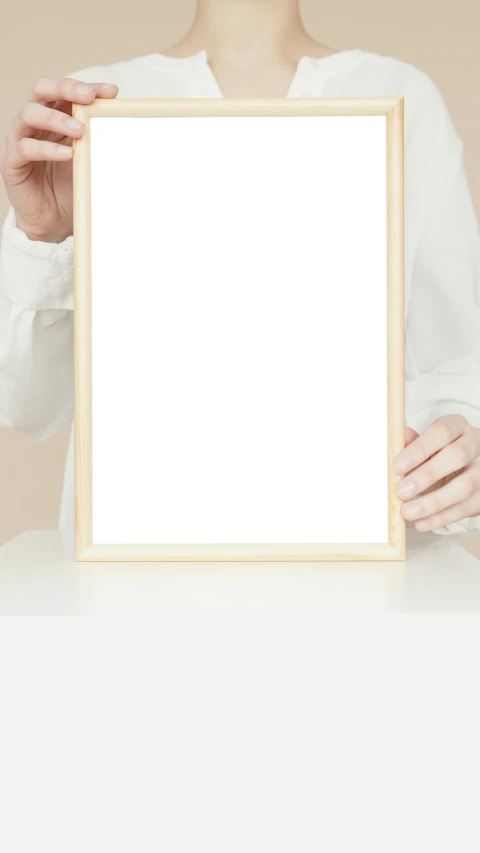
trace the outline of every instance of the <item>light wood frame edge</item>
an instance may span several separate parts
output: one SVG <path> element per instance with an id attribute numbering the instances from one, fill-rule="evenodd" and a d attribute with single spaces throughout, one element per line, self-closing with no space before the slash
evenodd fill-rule
<path id="1" fill-rule="evenodd" d="M 389 486 L 389 544 L 405 560 L 406 546 L 406 523 L 401 513 L 401 503 L 396 490 L 400 477 L 393 469 L 393 460 L 404 446 L 405 440 L 405 373 L 404 280 L 404 98 L 398 98 L 396 102 L 388 111 L 386 116 L 387 122 L 387 328 L 388 458 Z"/>
<path id="2" fill-rule="evenodd" d="M 90 219 L 91 215 L 90 194 L 90 165 L 89 120 L 93 105 L 86 106 L 74 105 L 72 113 L 74 117 L 84 122 L 86 126 L 84 137 L 73 142 L 73 169 L 74 177 L 73 210 L 74 240 L 74 463 L 75 495 L 75 555 L 78 560 L 92 546 L 92 454 L 91 365 L 91 258 Z"/>
<path id="3" fill-rule="evenodd" d="M 80 562 L 209 562 L 320 562 L 397 561 L 405 559 L 392 545 L 375 543 L 359 545 L 307 545 L 301 553 L 297 552 L 298 545 L 270 545 L 270 553 L 260 553 L 260 548 L 268 549 L 269 545 L 257 546 L 224 545 L 208 546 L 192 545 L 188 546 L 150 545 L 91 545 L 75 558 Z M 277 549 L 278 553 L 272 553 L 272 549 Z M 200 552 L 203 547 L 206 553 Z M 230 549 L 236 553 L 229 553 Z"/>
<path id="4" fill-rule="evenodd" d="M 74 105 L 73 115 L 86 124 L 84 137 L 74 142 L 74 221 L 75 243 L 74 261 L 75 387 L 74 398 L 75 422 L 75 560 L 88 562 L 101 561 L 342 561 L 405 560 L 405 523 L 400 511 L 401 503 L 396 493 L 397 476 L 392 467 L 393 458 L 404 445 L 404 339 L 403 270 L 403 136 L 404 102 L 402 97 L 383 98 L 255 99 L 145 99 L 97 100 L 89 105 Z M 160 545 L 92 545 L 92 474 L 91 337 L 90 147 L 89 142 L 90 118 L 97 116 L 132 116 L 143 117 L 170 115 L 387 115 L 387 281 L 388 387 L 388 500 L 389 542 L 384 544 L 247 545 L 186 546 Z M 87 198 L 78 192 L 78 187 L 86 187 Z"/>

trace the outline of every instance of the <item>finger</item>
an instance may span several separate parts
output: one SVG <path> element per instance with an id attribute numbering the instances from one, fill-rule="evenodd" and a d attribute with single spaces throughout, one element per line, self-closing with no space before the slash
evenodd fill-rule
<path id="1" fill-rule="evenodd" d="M 99 82 L 91 84 L 95 91 L 95 98 L 101 98 L 108 99 L 115 98 L 119 91 L 119 87 L 115 84 Z"/>
<path id="2" fill-rule="evenodd" d="M 72 159 L 72 149 L 70 146 L 25 137 L 9 150 L 8 155 L 4 162 L 3 167 L 4 174 L 6 169 L 16 169 L 21 168 L 30 162 L 41 161 L 62 161 Z"/>
<path id="3" fill-rule="evenodd" d="M 76 103 L 87 104 L 91 102 L 97 97 L 110 98 L 115 97 L 118 92 L 118 88 L 115 84 L 101 83 L 91 83 L 77 80 L 73 78 L 61 78 L 41 77 L 34 84 L 30 100 L 47 103 L 60 100 L 72 103 Z"/>
<path id="4" fill-rule="evenodd" d="M 395 458 L 394 467 L 397 472 L 403 474 L 414 469 L 440 450 L 460 437 L 469 425 L 466 419 L 458 414 L 439 418 Z"/>
<path id="5" fill-rule="evenodd" d="M 477 453 L 477 444 L 470 432 L 466 432 L 463 436 L 447 446 L 414 470 L 406 477 L 402 478 L 397 487 L 397 495 L 404 500 L 409 499 L 429 489 L 444 478 L 460 470 L 470 463 Z"/>
<path id="6" fill-rule="evenodd" d="M 418 436 L 419 434 L 413 429 L 409 427 L 405 427 L 405 445 L 407 446 L 413 442 Z"/>
<path id="7" fill-rule="evenodd" d="M 28 102 L 22 109 L 16 118 L 7 136 L 7 146 L 13 145 L 24 137 L 33 136 L 37 130 L 42 130 L 73 138 L 78 138 L 82 136 L 85 130 L 85 125 L 80 121 L 72 116 L 48 107 L 37 102 Z"/>
<path id="8" fill-rule="evenodd" d="M 458 504 L 438 514 L 418 521 L 414 523 L 415 529 L 420 532 L 424 532 L 436 530 L 449 524 L 463 520 L 467 518 L 474 517 L 480 513 L 480 505 L 473 500 L 475 499 L 470 499 L 469 501 Z"/>
<path id="9" fill-rule="evenodd" d="M 418 433 L 416 431 L 409 427 L 405 427 L 405 431 L 404 446 L 407 446 L 418 437 Z"/>
<path id="10" fill-rule="evenodd" d="M 440 528 L 452 523 L 464 520 L 464 519 L 474 517 L 480 514 L 480 498 L 478 493 L 468 499 L 438 513 L 414 522 L 414 526 L 416 530 L 423 532 Z"/>
<path id="11" fill-rule="evenodd" d="M 95 97 L 98 99 L 113 99 L 117 97 L 119 88 L 116 84 L 98 83 L 93 83 L 91 84 L 95 91 Z M 50 106 L 55 110 L 72 116 L 72 103 L 64 100 L 58 100 L 50 103 Z M 78 99 L 75 103 L 79 103 Z"/>
<path id="12" fill-rule="evenodd" d="M 406 502 L 402 507 L 402 515 L 409 520 L 424 518 L 439 514 L 457 504 L 466 502 L 477 493 L 480 499 L 480 463 L 475 463 L 468 466 L 465 471 L 452 479 L 445 485 L 427 495 L 422 495 L 419 499 Z"/>

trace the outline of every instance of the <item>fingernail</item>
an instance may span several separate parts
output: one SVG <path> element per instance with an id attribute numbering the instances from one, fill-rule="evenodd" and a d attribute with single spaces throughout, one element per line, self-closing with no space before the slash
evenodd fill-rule
<path id="1" fill-rule="evenodd" d="M 413 496 L 416 490 L 416 485 L 413 480 L 405 480 L 400 483 L 397 488 L 397 493 L 400 498 L 404 499 Z"/>
<path id="2" fill-rule="evenodd" d="M 428 521 L 424 520 L 426 521 L 420 521 L 416 523 L 415 528 L 416 530 L 421 532 L 424 531 L 431 529 L 431 525 Z"/>
<path id="3" fill-rule="evenodd" d="M 69 129 L 78 130 L 82 127 L 83 127 L 83 123 L 80 121 L 74 118 L 67 118 L 65 121 L 65 126 L 69 128 Z"/>
<path id="4" fill-rule="evenodd" d="M 114 84 L 103 83 L 100 88 L 103 90 L 112 88 L 116 88 L 116 84 Z"/>
<path id="5" fill-rule="evenodd" d="M 421 516 L 423 511 L 421 505 L 417 503 L 410 504 L 405 505 L 402 509 L 402 513 L 405 518 L 409 519 L 413 519 Z"/>
<path id="6" fill-rule="evenodd" d="M 72 156 L 72 148 L 68 146 L 65 146 L 59 145 L 57 146 L 56 147 L 56 151 L 61 155 L 67 158 Z"/>
<path id="7" fill-rule="evenodd" d="M 76 89 L 77 94 L 83 97 L 92 94 L 94 91 L 92 87 L 85 86 L 83 85 L 79 85 Z"/>
<path id="8" fill-rule="evenodd" d="M 400 454 L 394 461 L 394 469 L 399 473 L 403 473 L 409 470 L 411 466 L 411 460 L 408 456 Z"/>

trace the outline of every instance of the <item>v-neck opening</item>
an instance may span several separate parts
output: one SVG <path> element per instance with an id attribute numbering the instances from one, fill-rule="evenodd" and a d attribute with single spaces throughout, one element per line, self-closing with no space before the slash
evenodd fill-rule
<path id="1" fill-rule="evenodd" d="M 278 97 L 287 98 L 292 97 L 296 89 L 303 69 L 308 61 L 312 61 L 313 57 L 303 55 L 298 61 L 288 87 L 286 94 Z M 208 61 L 208 55 L 204 49 L 194 56 L 200 55 L 203 61 L 211 82 L 213 88 L 216 92 L 217 98 L 226 99 L 227 97 L 223 92 L 217 77 L 213 71 Z M 337 54 L 332 54 L 329 56 L 333 56 Z"/>
<path id="2" fill-rule="evenodd" d="M 218 80 L 208 61 L 208 55 L 205 49 L 201 49 L 194 54 L 184 57 L 175 57 L 157 53 L 137 58 L 142 62 L 156 68 L 169 68 L 189 76 L 196 90 L 201 86 L 201 82 L 197 76 L 199 68 L 204 72 L 204 83 L 208 83 L 209 94 L 202 89 L 201 96 L 226 99 Z M 363 50 L 356 48 L 338 51 L 323 57 L 304 55 L 299 59 L 284 98 L 294 97 L 296 92 L 302 90 L 302 79 L 308 85 L 310 81 L 306 72 L 311 69 L 312 73 L 318 70 L 323 71 L 326 77 L 332 72 L 349 67 L 349 61 L 366 54 Z"/>

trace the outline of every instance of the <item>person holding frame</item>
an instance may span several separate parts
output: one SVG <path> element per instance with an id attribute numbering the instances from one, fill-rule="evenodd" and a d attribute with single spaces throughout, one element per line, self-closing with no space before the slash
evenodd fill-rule
<path id="1" fill-rule="evenodd" d="M 188 35 L 167 51 L 75 72 L 62 79 L 40 77 L 13 122 L 0 158 L 0 168 L 11 205 L 3 229 L 0 256 L 0 425 L 18 429 L 39 440 L 50 437 L 73 417 L 73 319 L 72 142 L 84 134 L 84 125 L 72 117 L 72 104 L 90 104 L 95 98 L 136 97 L 245 97 L 403 96 L 405 100 L 405 214 L 406 360 L 406 446 L 394 462 L 402 477 L 398 487 L 404 517 L 411 520 L 417 530 L 451 533 L 480 529 L 480 235 L 465 170 L 462 145 L 439 90 L 424 72 L 400 60 L 358 49 L 335 51 L 313 40 L 304 29 L 297 0 L 198 0 L 196 16 Z M 73 528 L 73 442 L 67 458 L 60 528 Z"/>

